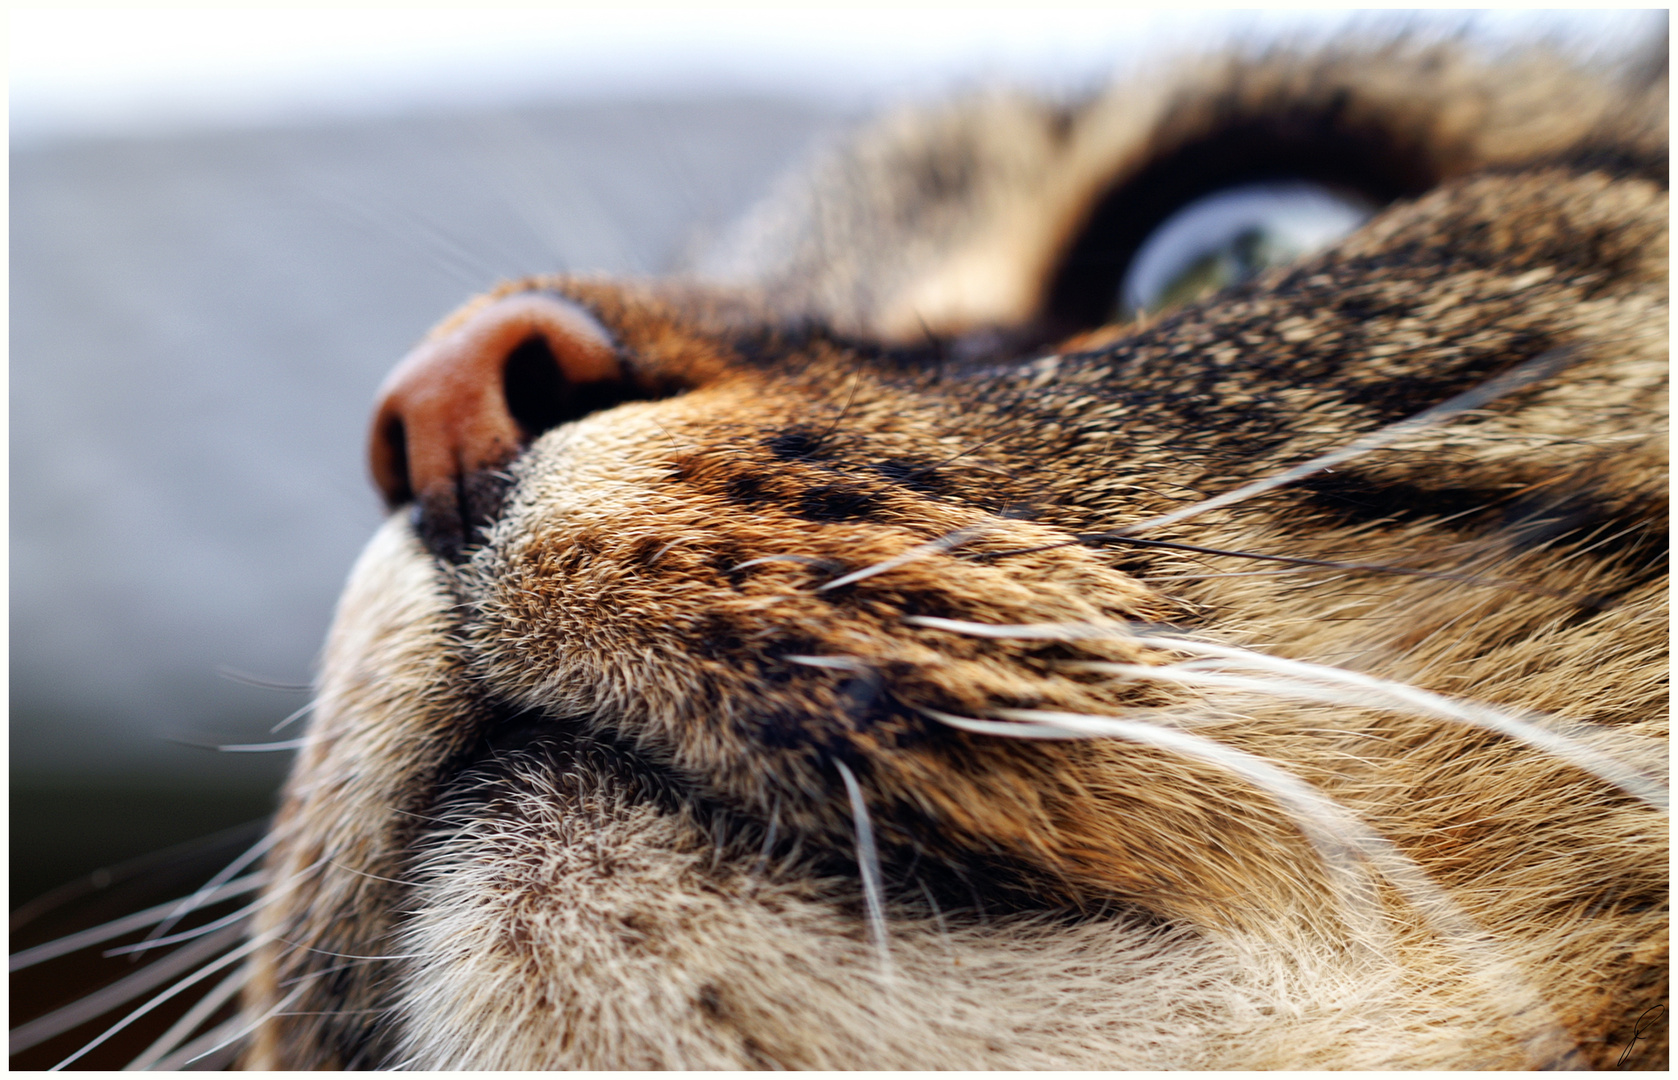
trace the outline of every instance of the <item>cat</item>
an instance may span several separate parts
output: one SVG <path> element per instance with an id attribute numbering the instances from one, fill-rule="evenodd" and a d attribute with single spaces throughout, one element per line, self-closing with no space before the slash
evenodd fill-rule
<path id="1" fill-rule="evenodd" d="M 788 182 L 689 278 L 659 283 L 548 276 L 503 284 L 446 319 L 391 374 L 375 408 L 369 460 L 391 515 L 353 570 L 327 644 L 312 722 L 267 842 L 265 890 L 242 945 L 244 1064 L 261 1068 L 1123 1068 L 1660 1067 L 1666 1060 L 1666 73 L 1663 61 L 1586 71 L 1540 53 L 1485 63 L 1457 45 L 1403 40 L 1161 66 L 1072 105 L 1001 92 L 889 115 Z"/>
<path id="2" fill-rule="evenodd" d="M 315 717 L 275 826 L 269 892 L 252 940 L 252 1065 L 293 1067 L 1604 1067 L 1623 1056 L 1638 1016 L 1664 1003 L 1667 891 L 1664 805 L 1666 262 L 1664 74 L 1631 83 L 1566 71 L 1542 56 L 1486 70 L 1448 46 L 1189 65 L 1068 108 L 1000 94 L 889 118 L 826 160 L 744 226 L 706 280 L 639 284 L 553 276 L 505 284 L 445 320 L 386 381 L 372 426 L 372 471 L 393 513 L 352 574 L 327 648 Z M 1664 1035 L 1639 1032 L 1629 1061 L 1663 1062 Z"/>

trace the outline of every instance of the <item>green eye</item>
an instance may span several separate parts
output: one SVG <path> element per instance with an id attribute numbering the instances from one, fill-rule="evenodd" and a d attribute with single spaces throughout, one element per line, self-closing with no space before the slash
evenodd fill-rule
<path id="1" fill-rule="evenodd" d="M 1307 181 L 1287 181 L 1242 185 L 1199 198 L 1173 214 L 1144 241 L 1125 276 L 1117 301 L 1121 319 L 1176 306 L 1249 279 L 1263 270 L 1314 254 L 1353 230 L 1375 212 L 1373 204 L 1357 196 Z"/>

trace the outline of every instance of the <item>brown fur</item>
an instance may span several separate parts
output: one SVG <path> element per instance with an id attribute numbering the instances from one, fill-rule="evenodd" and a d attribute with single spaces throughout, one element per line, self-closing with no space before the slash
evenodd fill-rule
<path id="1" fill-rule="evenodd" d="M 1666 817 L 1554 754 L 1435 717 L 1187 681 L 1150 627 L 1376 677 L 1504 710 L 1664 776 L 1667 300 L 1665 88 L 1570 73 L 1541 58 L 1487 72 L 1448 49 L 1193 66 L 1062 111 L 1003 96 L 887 121 L 771 204 L 712 268 L 739 289 L 539 278 L 494 293 L 554 290 L 580 303 L 612 334 L 643 397 L 550 431 L 520 455 L 496 520 L 458 562 L 434 557 L 398 513 L 352 574 L 326 654 L 314 725 L 289 787 L 248 1010 L 260 1018 L 251 1064 L 458 1067 L 1319 1067 L 1613 1065 L 1642 1012 L 1666 1000 Z M 1123 327 L 1082 326 L 1057 274 L 1098 203 L 1186 145 L 1278 116 L 1334 118 L 1328 140 L 1389 174 L 1397 202 L 1330 251 L 1170 315 Z M 1208 548 L 1423 570 L 1436 576 L 1296 567 L 1097 539 L 1331 449 L 1558 348 L 1574 357 L 1560 374 L 1319 477 L 1142 536 Z M 1280 794 L 1213 762 L 1128 740 L 1022 740 L 952 730 L 934 715 L 1017 720 L 1019 709 L 1141 719 L 1269 762 L 1343 810 L 1337 851 Z M 886 951 L 873 949 L 858 876 L 858 829 L 840 765 L 856 775 L 886 878 Z M 1058 637 L 978 637 L 958 624 L 1058 626 Z M 1664 1024 L 1633 1047 L 1645 1067 L 1665 1062 Z M 885 349 L 926 329 L 953 337 L 943 349 Z M 901 564 L 831 589 L 828 582 L 909 555 Z M 1009 344 L 1081 331 L 1060 348 Z M 1354 815 L 1392 847 L 1357 842 Z"/>

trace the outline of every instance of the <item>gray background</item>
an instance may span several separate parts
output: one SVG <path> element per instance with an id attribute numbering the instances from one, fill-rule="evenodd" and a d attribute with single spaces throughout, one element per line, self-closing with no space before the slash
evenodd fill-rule
<path id="1" fill-rule="evenodd" d="M 295 735 L 268 731 L 308 695 L 257 688 L 217 674 L 225 668 L 284 683 L 307 683 L 342 578 L 381 515 L 362 458 L 371 395 L 387 370 L 431 324 L 473 292 L 508 276 L 553 270 L 664 273 L 765 191 L 776 175 L 846 123 L 837 108 L 757 99 L 700 100 L 602 103 L 376 119 L 232 132 L 40 141 L 11 151 L 10 632 L 13 902 L 94 866 L 265 812 L 289 754 L 223 754 L 166 742 L 262 743 Z"/>

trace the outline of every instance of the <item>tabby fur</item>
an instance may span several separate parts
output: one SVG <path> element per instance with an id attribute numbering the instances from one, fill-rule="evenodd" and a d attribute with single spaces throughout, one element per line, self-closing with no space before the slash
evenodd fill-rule
<path id="1" fill-rule="evenodd" d="M 315 714 L 280 811 L 247 999 L 254 1067 L 1366 1068 L 1663 1065 L 1665 1024 L 1633 1026 L 1667 997 L 1667 819 L 1647 793 L 1472 719 L 1494 713 L 1602 754 L 1659 789 L 1666 733 L 1667 144 L 1665 67 L 1581 71 L 1542 54 L 1487 63 L 1452 45 L 1388 44 L 1184 63 L 1070 105 L 999 93 L 888 116 L 787 184 L 690 281 L 629 283 L 551 276 L 505 284 L 438 327 L 436 341 L 509 295 L 559 295 L 599 320 L 627 371 L 617 402 L 541 434 L 512 461 L 461 486 L 460 527 L 425 499 L 394 512 L 351 574 L 325 654 Z M 1099 251 L 1183 184 L 1208 188 L 1289 164 L 1378 194 L 1386 208 L 1330 250 L 1173 312 L 1105 325 Z M 1125 530 L 1320 455 L 1535 361 L 1543 377 L 1326 472 L 1164 525 Z M 1114 718 L 1168 735 L 1066 738 L 1079 717 Z M 1158 543 L 1337 564 L 1276 563 Z"/>

